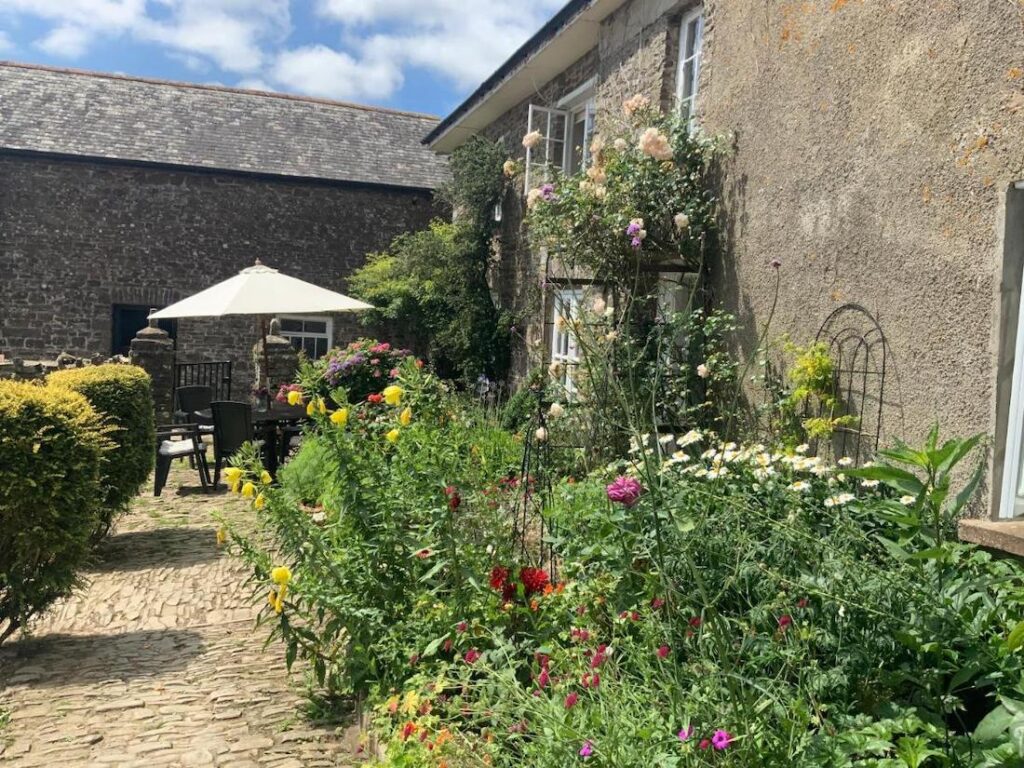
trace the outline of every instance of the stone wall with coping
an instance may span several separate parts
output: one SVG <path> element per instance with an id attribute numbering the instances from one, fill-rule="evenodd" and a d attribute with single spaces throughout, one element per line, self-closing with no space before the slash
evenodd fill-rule
<path id="1" fill-rule="evenodd" d="M 120 304 L 160 307 L 202 290 L 252 264 L 256 258 L 291 275 L 344 292 L 349 274 L 363 263 L 367 253 L 385 249 L 396 235 L 424 227 L 433 216 L 444 215 L 427 191 L 47 157 L 0 152 L 0 350 L 9 358 L 51 358 L 63 351 L 88 357 L 111 352 L 112 306 Z M 233 360 L 235 397 L 247 398 L 252 376 L 251 348 L 259 333 L 252 318 L 180 320 L 178 324 L 178 360 Z M 372 333 L 350 315 L 338 315 L 333 324 L 337 344 Z"/>

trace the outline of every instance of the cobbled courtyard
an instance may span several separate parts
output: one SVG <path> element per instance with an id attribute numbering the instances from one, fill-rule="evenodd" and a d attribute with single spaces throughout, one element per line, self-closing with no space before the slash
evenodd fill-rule
<path id="1" fill-rule="evenodd" d="M 279 642 L 263 648 L 269 629 L 253 627 L 257 609 L 245 569 L 217 547 L 218 514 L 244 529 L 253 515 L 247 503 L 222 491 L 208 496 L 189 486 L 196 480 L 186 466 L 175 468 L 161 499 L 143 494 L 101 547 L 85 587 L 32 625 L 30 634 L 13 639 L 0 649 L 0 764 L 14 768 L 89 766 L 216 766 L 226 768 L 293 768 L 355 765 L 360 732 L 352 722 L 313 724 L 305 715 L 301 671 L 287 675 Z"/>

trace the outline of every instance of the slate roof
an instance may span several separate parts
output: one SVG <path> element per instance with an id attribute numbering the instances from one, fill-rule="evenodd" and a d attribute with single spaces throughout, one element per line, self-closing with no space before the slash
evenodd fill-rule
<path id="1" fill-rule="evenodd" d="M 447 178 L 446 161 L 421 144 L 423 137 L 439 122 L 435 117 L 304 97 L 144 79 L 0 61 L 0 148 L 258 173 L 434 189 Z"/>

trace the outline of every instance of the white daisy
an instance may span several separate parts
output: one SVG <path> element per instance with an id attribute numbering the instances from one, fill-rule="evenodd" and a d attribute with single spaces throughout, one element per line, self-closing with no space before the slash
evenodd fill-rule
<path id="1" fill-rule="evenodd" d="M 799 445 L 794 449 L 796 453 L 801 454 L 805 454 L 810 448 L 809 444 L 804 443 L 804 444 Z"/>
<path id="2" fill-rule="evenodd" d="M 841 457 L 837 462 L 838 465 L 842 467 L 849 467 L 854 464 L 854 460 L 849 457 Z"/>
<path id="3" fill-rule="evenodd" d="M 700 432 L 696 430 L 689 430 L 678 442 L 679 447 L 684 447 L 699 441 L 703 438 Z"/>
<path id="4" fill-rule="evenodd" d="M 916 497 L 911 495 L 905 495 L 900 498 L 900 503 L 906 506 L 912 506 L 916 501 Z"/>
<path id="5" fill-rule="evenodd" d="M 874 488 L 879 487 L 880 481 L 878 480 L 865 479 L 861 481 L 861 486 L 865 488 Z"/>
<path id="6" fill-rule="evenodd" d="M 810 483 L 803 480 L 799 480 L 789 485 L 788 489 L 793 491 L 802 492 L 806 491 L 810 489 Z"/>

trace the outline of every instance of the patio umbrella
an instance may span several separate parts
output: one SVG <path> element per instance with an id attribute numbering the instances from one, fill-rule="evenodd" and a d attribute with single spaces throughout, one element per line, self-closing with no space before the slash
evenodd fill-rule
<path id="1" fill-rule="evenodd" d="M 153 319 L 262 315 L 262 334 L 264 338 L 264 368 L 269 373 L 266 344 L 268 315 L 326 312 L 351 312 L 372 309 L 372 305 L 287 275 L 264 265 L 257 259 L 254 266 L 246 268 L 234 276 L 196 294 L 148 315 Z"/>

